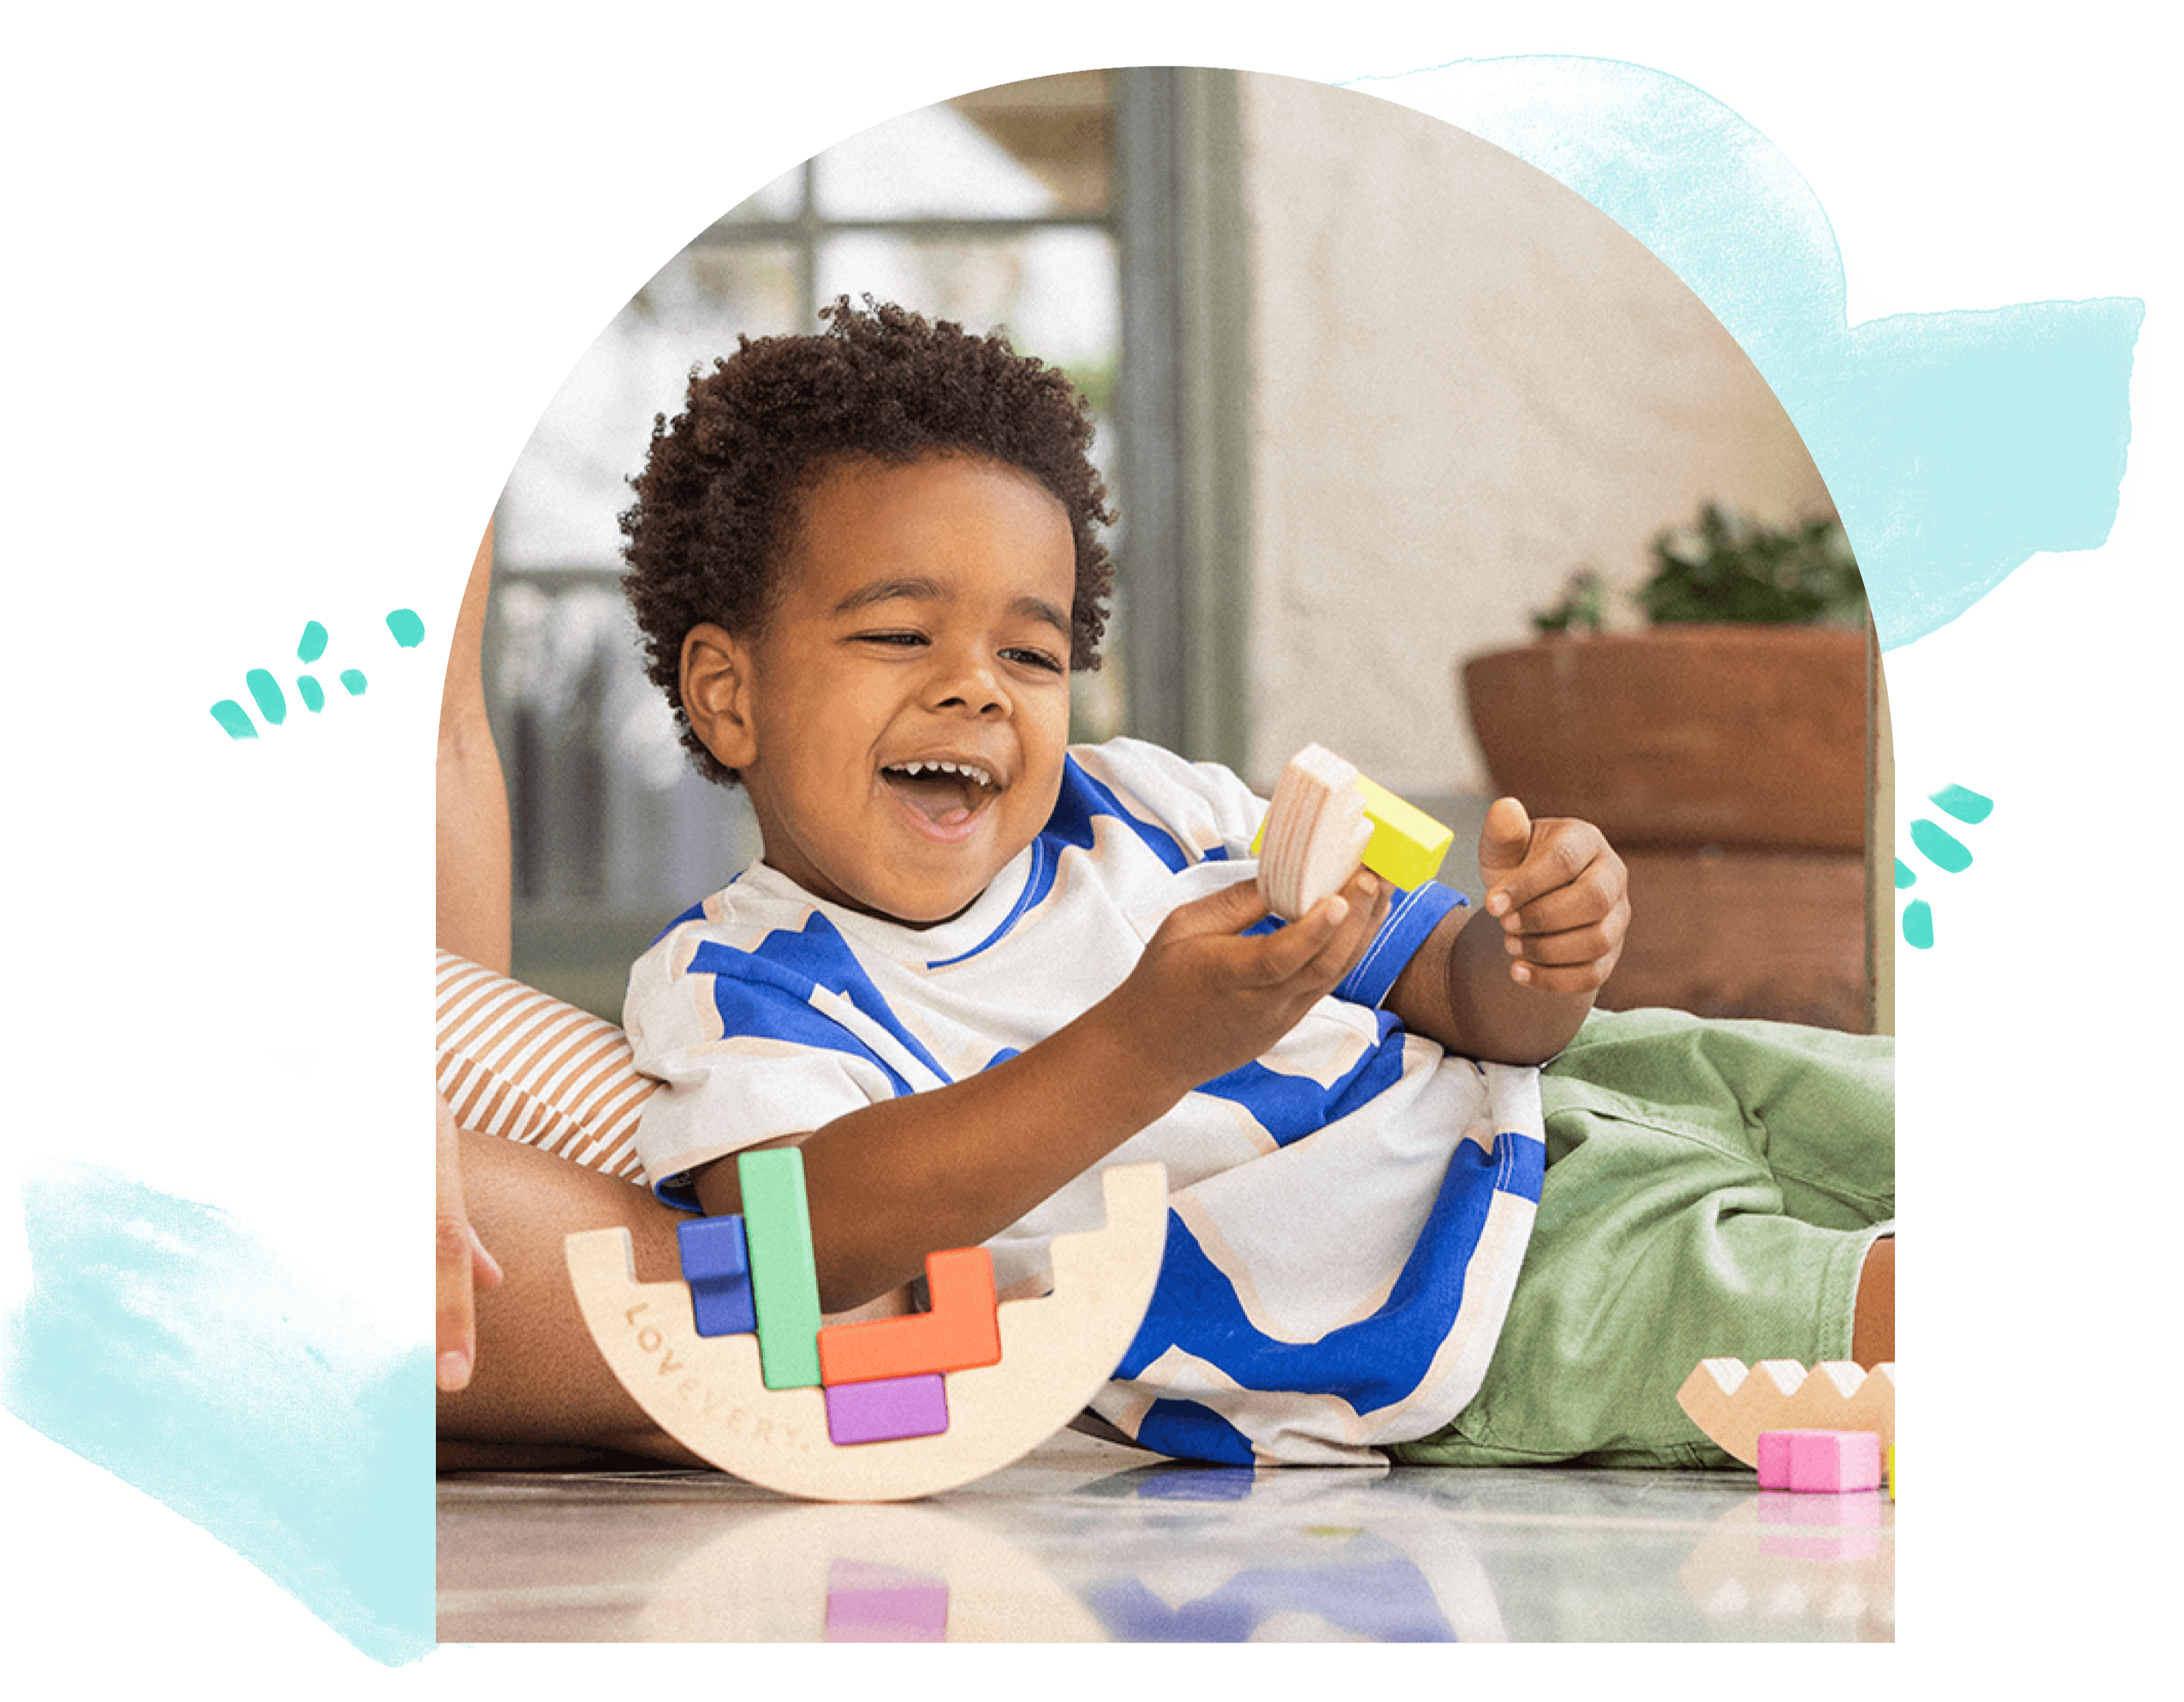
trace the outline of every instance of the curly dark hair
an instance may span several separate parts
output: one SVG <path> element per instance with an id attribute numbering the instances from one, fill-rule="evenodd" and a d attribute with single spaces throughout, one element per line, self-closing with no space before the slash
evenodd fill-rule
<path id="1" fill-rule="evenodd" d="M 1103 483 L 1087 455 L 1094 431 L 1086 403 L 1061 371 L 1015 352 L 1000 330 L 982 337 L 868 297 L 861 310 L 844 296 L 820 313 L 827 327 L 818 334 L 739 339 L 737 352 L 691 374 L 684 410 L 671 421 L 656 416 L 645 468 L 630 481 L 637 499 L 620 516 L 628 570 L 622 583 L 644 639 L 649 678 L 668 695 L 684 743 L 707 778 L 728 784 L 737 778 L 696 738 L 679 692 L 683 639 L 695 624 L 709 622 L 743 635 L 761 633 L 780 585 L 780 566 L 794 547 L 799 500 L 834 462 L 857 457 L 900 466 L 939 454 L 979 455 L 1034 477 L 1067 511 L 1076 557 L 1070 667 L 1096 669 L 1114 570 L 1096 527 L 1114 523 Z"/>

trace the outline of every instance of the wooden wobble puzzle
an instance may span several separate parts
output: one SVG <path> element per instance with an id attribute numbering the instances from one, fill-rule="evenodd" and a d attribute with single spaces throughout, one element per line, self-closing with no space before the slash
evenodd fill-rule
<path id="1" fill-rule="evenodd" d="M 1764 1360 L 1749 1366 L 1735 1359 L 1708 1359 L 1697 1364 L 1678 1392 L 1679 1404 L 1710 1439 L 1743 1465 L 1758 1468 L 1759 1436 L 1769 1431 L 1811 1430 L 1874 1432 L 1885 1455 L 1894 1443 L 1895 1366 L 1884 1363 L 1869 1372 L 1849 1362 L 1819 1362 L 1809 1369 L 1793 1360 Z"/>
<path id="2" fill-rule="evenodd" d="M 822 1330 L 846 1347 L 863 1347 L 895 1325 L 894 1359 L 878 1364 L 885 1378 L 847 1374 L 830 1387 L 815 1367 L 800 1387 L 769 1387 L 760 1342 L 770 1316 L 805 1314 L 760 1303 L 755 1330 L 700 1336 L 688 1281 L 638 1282 L 630 1234 L 620 1227 L 567 1236 L 564 1250 L 578 1304 L 596 1345 L 617 1378 L 659 1428 L 718 1469 L 785 1494 L 825 1501 L 891 1501 L 939 1493 L 1011 1464 L 1076 1418 L 1122 1360 L 1151 1300 L 1167 1236 L 1166 1167 L 1154 1163 L 1109 1167 L 1101 1175 L 1106 1219 L 1100 1229 L 1055 1236 L 1051 1245 L 1051 1292 L 1043 1297 L 990 1303 L 999 1357 L 977 1364 L 987 1333 L 964 1314 L 978 1303 L 975 1272 L 950 1276 L 949 1316 L 928 1330 L 919 1315 Z M 755 1245 L 750 1266 L 755 1286 L 762 1292 L 773 1266 Z M 794 1161 L 800 1185 L 801 1155 L 787 1147 L 745 1158 Z M 920 1352 L 954 1369 L 918 1370 Z M 778 1221 L 754 1230 L 755 1242 L 781 1231 Z M 918 1337 L 936 1336 L 947 1345 L 928 1349 Z M 775 1370 L 774 1384 L 805 1374 Z M 764 1191 L 746 1187 L 746 1207 Z"/>

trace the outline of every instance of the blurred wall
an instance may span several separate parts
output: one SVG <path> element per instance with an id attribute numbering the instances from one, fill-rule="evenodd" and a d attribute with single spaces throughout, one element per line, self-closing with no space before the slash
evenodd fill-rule
<path id="1" fill-rule="evenodd" d="M 1709 498 L 1776 522 L 1831 511 L 1823 483 L 1786 415 L 1727 332 L 1659 260 L 1591 204 L 1521 161 L 1451 126 L 1372 96 L 1284 78 L 1245 75 L 1241 91 L 1250 287 L 1251 778 L 1263 787 L 1308 739 L 1334 747 L 1383 784 L 1420 799 L 1480 793 L 1490 785 L 1460 708 L 1453 669 L 1465 655 L 1530 639 L 1529 611 L 1556 601 L 1571 570 L 1588 564 L 1623 585 L 1643 579 L 1654 534 L 1690 522 Z"/>

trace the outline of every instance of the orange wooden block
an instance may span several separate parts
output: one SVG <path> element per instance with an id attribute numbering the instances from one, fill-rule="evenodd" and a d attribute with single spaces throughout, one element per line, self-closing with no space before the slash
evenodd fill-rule
<path id="1" fill-rule="evenodd" d="M 981 1247 L 933 1253 L 926 1259 L 926 1277 L 931 1301 L 930 1311 L 821 1329 L 817 1340 L 822 1384 L 833 1386 L 994 1365 L 1001 1355 L 990 1255 Z"/>

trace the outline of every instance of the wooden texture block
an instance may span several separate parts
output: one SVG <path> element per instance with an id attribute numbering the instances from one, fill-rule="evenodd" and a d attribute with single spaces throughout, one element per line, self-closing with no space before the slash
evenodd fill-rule
<path id="1" fill-rule="evenodd" d="M 948 1412 L 944 1376 L 938 1372 L 844 1384 L 827 1387 L 824 1392 L 829 1438 L 839 1447 L 939 1434 L 948 1428 Z"/>
<path id="2" fill-rule="evenodd" d="M 1679 1390 L 1678 1402 L 1702 1431 L 1731 1456 L 1747 1465 L 1757 1466 L 1758 1438 L 1765 1431 L 1802 1429 L 1871 1431 L 1885 1449 L 1894 1439 L 1894 1366 L 1879 1365 L 1869 1374 L 1849 1362 L 1822 1362 L 1809 1370 L 1795 1361 L 1762 1361 L 1749 1367 L 1731 1358 L 1701 1361 Z"/>
<path id="3" fill-rule="evenodd" d="M 822 1381 L 816 1344 L 822 1319 L 801 1155 L 794 1147 L 740 1152 L 738 1163 L 760 1362 L 766 1387 L 777 1390 L 816 1387 Z"/>
<path id="4" fill-rule="evenodd" d="M 925 1267 L 931 1309 L 924 1313 L 822 1328 L 816 1337 L 822 1382 L 827 1387 L 968 1369 L 996 1363 L 1001 1353 L 990 1255 L 982 1247 L 937 1252 L 928 1256 Z"/>
<path id="5" fill-rule="evenodd" d="M 1307 745 L 1286 764 L 1251 850 L 1260 859 L 1259 885 L 1270 910 L 1284 919 L 1295 920 L 1346 883 L 1361 863 L 1401 888 L 1412 888 L 1436 874 L 1453 840 L 1453 831 L 1358 773 L 1353 766 L 1315 744 Z"/>
<path id="6" fill-rule="evenodd" d="M 683 1280 L 690 1286 L 694 1327 L 700 1336 L 748 1332 L 756 1329 L 744 1220 L 739 1214 L 684 1220 L 677 1224 L 677 1239 Z"/>
<path id="7" fill-rule="evenodd" d="M 694 1329 L 684 1283 L 637 1281 L 630 1234 L 618 1228 L 568 1236 L 564 1248 L 578 1307 L 604 1360 L 651 1422 L 703 1459 L 760 1487 L 823 1501 L 897 1500 L 937 1493 L 1011 1463 L 1074 1419 L 1122 1360 L 1150 1301 L 1164 1251 L 1168 1214 L 1165 1167 L 1145 1163 L 1108 1167 L 1101 1175 L 1107 1219 L 1101 1229 L 1056 1237 L 1051 1245 L 1053 1292 L 1045 1297 L 1004 1302 L 996 1309 L 1002 1358 L 994 1364 L 946 1374 L 950 1427 L 938 1435 L 838 1448 L 827 1432 L 824 1391 L 816 1386 L 772 1390 L 761 1378 L 758 1335 L 700 1338 Z"/>

